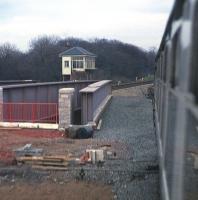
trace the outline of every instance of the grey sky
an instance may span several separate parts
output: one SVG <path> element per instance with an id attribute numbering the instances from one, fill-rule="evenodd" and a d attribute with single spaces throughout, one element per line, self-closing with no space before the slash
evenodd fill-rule
<path id="1" fill-rule="evenodd" d="M 21 0 L 1 0 L 0 5 L 0 43 L 8 42 L 16 44 L 20 49 L 25 50 L 28 48 L 29 42 L 32 38 L 43 35 L 56 35 L 62 37 L 72 36 L 87 39 L 91 39 L 97 37 L 101 38 L 116 39 L 137 45 L 144 48 L 148 48 L 152 46 L 158 47 L 174 0 L 92 0 Z"/>

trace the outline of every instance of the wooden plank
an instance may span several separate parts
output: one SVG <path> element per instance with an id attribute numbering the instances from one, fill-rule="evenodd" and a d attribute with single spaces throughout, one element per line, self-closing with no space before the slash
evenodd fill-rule
<path id="1" fill-rule="evenodd" d="M 49 166 L 58 166 L 62 167 L 63 166 L 67 166 L 68 164 L 68 162 L 60 163 L 50 162 L 36 161 L 26 161 L 25 164 L 34 165 Z"/>
<path id="2" fill-rule="evenodd" d="M 63 162 L 69 160 L 71 160 L 71 158 L 67 156 L 23 156 L 19 157 L 16 157 L 16 160 L 20 162 L 21 160 L 21 162 L 30 161 L 44 161 L 48 162 L 46 161 L 53 162 Z"/>
<path id="3" fill-rule="evenodd" d="M 47 166 L 33 165 L 32 167 L 33 169 L 46 170 L 53 170 L 64 171 L 68 169 L 69 168 L 63 167 L 57 167 L 51 166 Z"/>
<path id="4" fill-rule="evenodd" d="M 44 159 L 55 159 L 53 160 L 58 159 L 64 159 L 64 160 L 69 158 L 69 156 L 63 156 L 59 155 L 61 156 L 43 156 Z"/>

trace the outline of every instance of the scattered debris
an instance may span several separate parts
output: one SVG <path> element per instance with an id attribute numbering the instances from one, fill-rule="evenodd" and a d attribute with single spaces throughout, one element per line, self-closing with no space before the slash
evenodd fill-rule
<path id="1" fill-rule="evenodd" d="M 85 153 L 81 156 L 80 160 L 80 164 L 86 164 L 86 162 L 90 162 L 94 164 L 100 162 L 104 162 L 104 150 L 100 149 L 87 149 Z"/>
<path id="2" fill-rule="evenodd" d="M 90 161 L 94 164 L 100 161 L 100 162 L 104 162 L 104 150 L 100 149 L 89 149 L 85 151 L 87 152 L 85 153 L 88 153 L 90 159 L 88 160 Z"/>
<path id="3" fill-rule="evenodd" d="M 81 168 L 79 175 L 81 180 L 83 180 L 85 175 L 85 172 L 83 168 Z"/>
<path id="4" fill-rule="evenodd" d="M 66 130 L 66 134 L 67 134 L 69 138 L 78 139 L 85 139 L 93 137 L 93 127 L 90 125 L 70 125 Z"/>
<path id="5" fill-rule="evenodd" d="M 99 147 L 111 147 L 111 144 L 104 144 Z"/>
<path id="6" fill-rule="evenodd" d="M 26 144 L 26 145 L 22 147 L 17 149 L 14 151 L 16 155 L 16 157 L 23 156 L 38 156 L 43 154 L 43 149 L 39 148 L 32 148 L 32 144 Z"/>
<path id="7" fill-rule="evenodd" d="M 100 119 L 97 126 L 96 130 L 100 130 L 102 125 L 102 119 Z"/>
<path id="8" fill-rule="evenodd" d="M 139 180 L 145 180 L 145 174 L 137 173 L 133 174 L 132 173 L 130 180 L 130 181 Z"/>
<path id="9" fill-rule="evenodd" d="M 146 168 L 146 170 L 151 171 L 159 171 L 159 165 L 148 165 Z"/>
<path id="10" fill-rule="evenodd" d="M 89 154 L 90 153 L 86 152 L 80 157 L 80 164 L 86 164 L 86 161 L 87 163 L 90 159 Z"/>
<path id="11" fill-rule="evenodd" d="M 110 151 L 106 151 L 106 155 L 107 159 L 113 159 L 117 158 L 117 153 L 115 152 Z"/>

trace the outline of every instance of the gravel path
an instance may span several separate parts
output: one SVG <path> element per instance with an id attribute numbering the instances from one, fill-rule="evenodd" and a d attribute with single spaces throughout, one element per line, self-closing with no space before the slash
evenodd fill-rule
<path id="1" fill-rule="evenodd" d="M 147 92 L 148 88 L 152 86 L 152 84 L 146 84 L 148 85 L 143 85 L 139 86 L 126 88 L 122 89 L 114 90 L 112 92 L 114 96 L 135 96 L 144 97 Z"/>
<path id="2" fill-rule="evenodd" d="M 113 141 L 123 145 L 118 145 L 116 151 L 118 159 L 110 161 L 107 160 L 104 167 L 112 169 L 108 172 L 112 174 L 113 185 L 113 189 L 115 193 L 115 199 L 132 200 L 139 200 L 143 199 L 150 200 L 159 200 L 159 180 L 158 168 L 156 139 L 153 128 L 152 115 L 152 105 L 150 100 L 143 97 L 114 96 L 111 103 L 104 114 L 102 118 L 103 121 L 101 130 L 95 135 L 95 139 L 106 141 L 106 143 Z M 123 170 L 119 173 L 115 170 Z M 106 178 L 109 177 L 107 173 Z"/>

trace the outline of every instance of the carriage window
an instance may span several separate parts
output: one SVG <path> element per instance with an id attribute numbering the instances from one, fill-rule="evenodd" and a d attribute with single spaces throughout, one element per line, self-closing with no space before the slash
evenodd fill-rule
<path id="1" fill-rule="evenodd" d="M 186 142 L 185 161 L 186 159 L 185 165 L 185 169 L 184 174 L 185 172 L 184 179 L 184 192 L 185 200 L 197 200 L 198 198 L 197 185 L 198 187 L 198 120 L 191 112 L 187 112 L 187 117 L 186 138 Z"/>
<path id="2" fill-rule="evenodd" d="M 161 54 L 161 70 L 160 79 L 163 80 L 164 70 L 164 58 L 165 60 L 164 55 L 164 50 Z"/>
<path id="3" fill-rule="evenodd" d="M 165 83 L 167 78 L 167 76 L 166 78 L 167 70 L 167 61 L 168 57 L 167 56 L 168 52 L 167 54 L 168 49 L 169 48 L 165 47 L 164 57 L 164 61 L 163 66 L 164 64 L 163 75 L 163 79 Z"/>
<path id="4" fill-rule="evenodd" d="M 178 104 L 178 100 L 176 96 L 175 96 L 170 92 L 169 91 L 168 100 L 168 115 L 166 124 L 167 128 L 165 135 L 166 135 L 165 141 L 163 142 L 165 145 L 165 165 L 167 180 L 167 182 L 170 193 L 174 192 L 175 191 L 171 191 L 173 179 L 173 174 L 174 158 L 175 144 L 176 126 L 177 116 Z"/>
<path id="5" fill-rule="evenodd" d="M 190 89 L 193 94 L 194 94 L 196 103 L 198 104 L 198 22 L 197 24 L 198 16 L 198 2 L 195 9 L 195 14 L 194 21 L 193 26 L 194 24 L 193 30 L 193 34 L 192 53 L 192 61 L 191 72 L 190 85 Z"/>
<path id="6" fill-rule="evenodd" d="M 176 85 L 176 72 L 177 52 L 178 40 L 180 32 L 180 28 L 175 35 L 173 39 L 171 50 L 171 58 L 170 73 L 170 83 L 172 88 L 174 88 Z"/>

